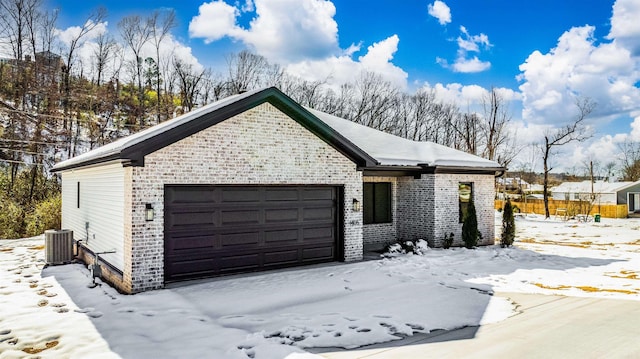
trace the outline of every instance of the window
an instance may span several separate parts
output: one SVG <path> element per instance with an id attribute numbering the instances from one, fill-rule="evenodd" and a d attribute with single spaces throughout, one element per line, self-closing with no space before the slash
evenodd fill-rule
<path id="1" fill-rule="evenodd" d="M 364 224 L 387 223 L 392 222 L 391 207 L 391 183 L 385 182 L 378 182 L 376 183 L 364 183 L 363 206 Z"/>
<path id="2" fill-rule="evenodd" d="M 459 223 L 463 222 L 464 217 L 468 210 L 469 203 L 472 199 L 473 195 L 473 188 L 472 183 L 459 183 Z"/>
<path id="3" fill-rule="evenodd" d="M 77 182 L 77 208 L 80 208 L 80 182 Z"/>

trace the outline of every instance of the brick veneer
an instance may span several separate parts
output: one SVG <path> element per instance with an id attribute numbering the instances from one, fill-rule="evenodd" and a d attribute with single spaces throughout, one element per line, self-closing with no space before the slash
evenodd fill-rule
<path id="1" fill-rule="evenodd" d="M 473 183 L 473 195 L 478 221 L 478 229 L 482 234 L 483 239 L 479 245 L 487 245 L 494 244 L 495 229 L 494 218 L 495 214 L 494 210 L 495 188 L 494 183 L 495 179 L 493 175 L 446 174 L 435 174 L 434 177 L 434 217 L 438 220 L 434 222 L 433 234 L 434 246 L 441 246 L 444 235 L 450 233 L 454 233 L 454 246 L 463 245 L 461 233 L 462 225 L 459 220 L 459 200 L 458 187 L 460 182 L 469 182 Z"/>
<path id="2" fill-rule="evenodd" d="M 125 178 L 125 219 L 125 265 L 123 281 L 129 285 L 132 293 L 159 288 L 164 285 L 164 246 L 163 242 L 164 220 L 164 186 L 168 184 L 245 184 L 250 185 L 273 184 L 324 184 L 344 187 L 344 245 L 345 261 L 361 260 L 363 240 L 362 212 L 352 212 L 353 197 L 362 202 L 362 173 L 357 171 L 354 163 L 270 104 L 265 103 L 146 156 L 144 167 L 130 167 Z M 144 217 L 145 203 L 151 203 L 155 211 L 155 220 L 147 222 Z"/>

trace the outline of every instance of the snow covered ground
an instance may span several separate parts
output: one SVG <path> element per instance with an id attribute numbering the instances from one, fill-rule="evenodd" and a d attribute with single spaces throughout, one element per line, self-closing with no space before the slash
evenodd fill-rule
<path id="1" fill-rule="evenodd" d="M 45 358 L 171 358 L 197 357 L 222 358 L 315 358 L 304 349 L 315 347 L 354 347 L 393 340 L 419 332 L 428 332 L 435 329 L 449 329 L 498 321 L 515 314 L 515 306 L 504 298 L 490 295 L 496 291 L 603 297 L 640 300 L 640 283 L 637 270 L 640 266 L 640 220 L 603 219 L 602 223 L 549 220 L 536 216 L 517 219 L 516 247 L 505 249 L 495 246 L 476 249 L 429 249 L 422 255 L 401 255 L 380 260 L 346 264 L 335 264 L 190 282 L 166 289 L 129 296 L 119 294 L 106 284 L 90 289 L 89 271 L 80 264 L 44 268 L 43 238 L 0 241 L 0 358 L 40 357 Z"/>

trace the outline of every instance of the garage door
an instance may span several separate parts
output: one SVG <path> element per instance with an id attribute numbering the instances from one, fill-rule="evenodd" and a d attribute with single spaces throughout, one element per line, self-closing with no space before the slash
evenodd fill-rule
<path id="1" fill-rule="evenodd" d="M 338 208 L 340 188 L 325 186 L 194 186 L 173 185 L 165 187 L 165 222 L 164 226 L 165 248 L 165 281 L 172 281 L 191 278 L 214 276 L 229 273 L 255 271 L 339 260 L 339 246 Z"/>

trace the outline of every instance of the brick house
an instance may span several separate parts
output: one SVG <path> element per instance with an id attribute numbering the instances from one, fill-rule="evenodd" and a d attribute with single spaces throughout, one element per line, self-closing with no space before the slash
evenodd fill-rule
<path id="1" fill-rule="evenodd" d="M 498 163 L 432 143 L 411 141 L 301 106 L 274 87 L 229 97 L 181 116 L 57 164 L 52 170 L 62 176 L 62 227 L 73 230 L 81 258 L 90 263 L 98 252 L 105 278 L 126 293 L 134 293 L 163 287 L 165 283 L 187 279 L 332 261 L 362 260 L 364 247 L 375 247 L 394 240 L 426 239 L 434 246 L 439 246 L 445 233 L 454 233 L 456 242 L 461 243 L 461 213 L 472 196 L 475 203 L 484 244 L 494 244 L 494 177 L 504 170 Z"/>

